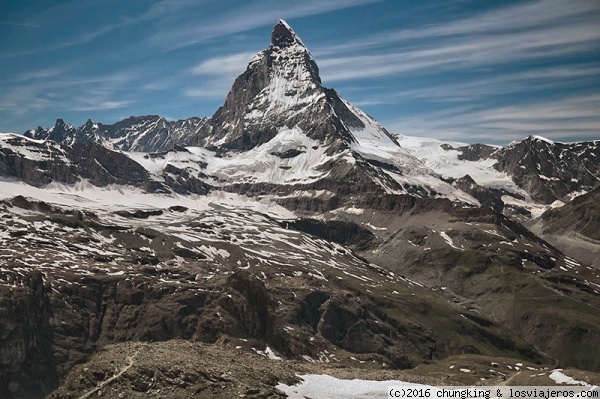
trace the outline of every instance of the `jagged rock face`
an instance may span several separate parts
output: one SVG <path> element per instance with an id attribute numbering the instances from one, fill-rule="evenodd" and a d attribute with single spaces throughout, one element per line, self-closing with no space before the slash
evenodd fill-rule
<path id="1" fill-rule="evenodd" d="M 520 201 L 526 200 L 520 193 L 509 191 L 505 188 L 487 187 L 476 183 L 472 177 L 468 174 L 452 181 L 453 185 L 478 200 L 482 208 L 490 208 L 497 212 L 511 217 L 516 220 L 527 220 L 532 216 L 531 212 L 522 206 L 510 203 L 505 204 L 503 196 L 511 197 Z"/>
<path id="2" fill-rule="evenodd" d="M 457 158 L 472 161 L 491 158 L 498 161 L 493 165 L 496 170 L 507 173 L 517 185 L 531 195 L 533 199 L 544 204 L 549 204 L 556 200 L 568 200 L 570 195 L 584 191 L 589 191 L 600 184 L 600 170 L 598 166 L 600 159 L 600 141 L 573 143 L 563 143 L 553 142 L 538 136 L 530 136 L 522 141 L 513 143 L 505 147 L 498 148 L 481 144 L 477 144 L 456 148 L 462 152 Z"/>
<path id="3" fill-rule="evenodd" d="M 49 297 L 50 286 L 44 283 L 42 271 L 37 270 L 20 278 L 20 281 L 13 280 L 14 292 L 6 293 L 0 287 L 0 335 L 1 339 L 0 352 L 0 398 L 22 398 L 43 397 L 58 386 L 58 376 L 56 370 L 56 364 L 53 354 L 53 334 L 50 320 L 53 312 Z"/>
<path id="4" fill-rule="evenodd" d="M 25 136 L 37 139 L 52 140 L 62 144 L 71 145 L 78 143 L 86 143 L 95 142 L 112 149 L 128 151 L 154 152 L 167 151 L 177 145 L 190 145 L 194 139 L 197 131 L 205 122 L 206 118 L 193 117 L 176 121 L 168 121 L 157 115 L 130 117 L 111 125 L 96 123 L 89 119 L 84 125 L 76 129 L 72 126 L 58 119 L 54 127 L 46 129 L 40 127 L 26 132 Z"/>
<path id="5" fill-rule="evenodd" d="M 493 156 L 497 152 L 498 148 L 490 146 L 483 144 L 474 144 L 457 148 L 462 153 L 458 155 L 458 159 L 460 160 L 477 161 L 481 159 L 486 159 Z"/>
<path id="6" fill-rule="evenodd" d="M 4 135 L 0 140 L 0 176 L 16 178 L 32 186 L 41 187 L 53 182 L 71 184 L 86 180 L 94 186 L 103 187 L 110 184 L 129 185 L 154 193 L 166 193 L 175 192 L 181 194 L 207 194 L 211 189 L 206 175 L 195 176 L 186 168 L 167 165 L 159 176 L 153 175 L 138 163 L 123 153 L 111 150 L 93 141 L 87 143 L 77 142 L 71 146 L 58 144 L 52 141 L 36 141 L 15 135 Z M 160 159 L 165 153 L 153 154 L 152 158 Z M 145 157 L 151 158 L 150 154 Z"/>
<path id="7" fill-rule="evenodd" d="M 456 187 L 469 194 L 479 201 L 483 207 L 489 206 L 490 207 L 498 212 L 503 212 L 504 204 L 500 197 L 505 194 L 502 190 L 484 187 L 477 184 L 468 174 L 452 182 Z"/>
<path id="8" fill-rule="evenodd" d="M 170 150 L 176 145 L 190 145 L 197 129 L 204 123 L 206 119 L 196 117 L 170 122 L 159 116 L 154 115 L 145 117 L 131 117 L 123 120 L 112 125 L 102 125 L 102 136 L 108 138 L 111 148 L 119 149 L 128 151 L 157 152 Z"/>
<path id="9" fill-rule="evenodd" d="M 167 126 L 170 132 L 169 135 L 171 139 L 172 143 L 170 147 L 162 146 L 163 150 L 171 149 L 174 146 L 185 146 L 192 145 L 195 141 L 197 132 L 206 122 L 209 119 L 205 117 L 190 117 L 190 118 L 167 122 Z M 160 151 L 160 148 L 152 151 L 153 152 Z"/>
<path id="10" fill-rule="evenodd" d="M 65 182 L 70 184 L 76 182 L 78 178 L 73 169 L 75 167 L 69 163 L 67 153 L 61 145 L 48 141 L 42 142 L 32 141 L 16 135 L 10 135 L 2 138 L 0 150 L 0 175 L 4 176 L 17 178 L 28 184 L 35 186 L 41 186 L 49 183 L 54 180 Z"/>
<path id="11" fill-rule="evenodd" d="M 320 80 L 318 66 L 303 43 L 294 32 L 284 21 L 280 21 L 274 28 L 271 39 L 271 45 L 265 50 L 257 54 L 244 73 L 237 78 L 224 104 L 198 133 L 198 145 L 245 151 L 271 140 L 283 129 L 300 128 L 308 137 L 332 145 L 337 139 L 338 143 L 336 150 L 354 141 L 350 129 L 364 129 L 367 121 L 378 134 L 394 141 L 386 130 L 370 118 L 341 99 L 335 91 L 323 87 Z"/>
<path id="12" fill-rule="evenodd" d="M 77 130 L 70 124 L 65 123 L 62 119 L 57 119 L 55 125 L 49 129 L 45 129 L 39 126 L 35 131 L 29 130 L 26 134 L 33 138 L 43 139 L 48 140 L 52 140 L 60 143 L 71 144 L 75 143 L 75 138 L 77 134 Z"/>
<path id="13" fill-rule="evenodd" d="M 531 194 L 533 198 L 543 203 L 550 203 L 558 199 L 564 199 L 571 193 L 583 191 L 590 191 L 600 183 L 600 141 L 568 144 L 552 142 L 532 136 L 518 143 L 502 148 L 497 154 L 498 161 L 494 166 L 497 170 L 509 173 L 517 184 Z"/>
<path id="14" fill-rule="evenodd" d="M 109 184 L 127 184 L 140 187 L 159 189 L 151 180 L 149 174 L 145 169 L 125 155 L 107 149 L 99 144 L 92 142 L 87 144 L 77 143 L 72 146 L 61 145 L 52 141 L 34 141 L 21 136 L 13 135 L 5 135 L 0 141 L 0 176 L 17 178 L 28 184 L 38 187 L 48 184 L 54 181 L 68 184 L 72 184 L 87 178 L 91 184 L 98 186 L 105 186 Z"/>

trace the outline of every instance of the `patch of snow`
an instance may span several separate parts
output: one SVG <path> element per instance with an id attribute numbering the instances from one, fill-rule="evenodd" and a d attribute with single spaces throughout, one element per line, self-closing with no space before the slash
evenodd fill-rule
<path id="1" fill-rule="evenodd" d="M 553 380 L 558 384 L 577 385 L 589 387 L 592 386 L 584 381 L 580 381 L 576 380 L 571 377 L 564 374 L 562 369 L 555 369 L 550 373 L 549 377 Z"/>
<path id="2" fill-rule="evenodd" d="M 348 213 L 352 214 L 359 215 L 363 214 L 364 210 L 364 209 L 361 208 L 349 207 L 345 209 L 345 212 Z"/>
<path id="3" fill-rule="evenodd" d="M 455 148 L 460 147 L 467 146 L 467 143 L 447 142 L 431 138 L 408 136 L 400 136 L 398 140 L 401 146 L 406 149 L 409 153 L 417 158 L 427 167 L 445 177 L 459 178 L 468 174 L 477 184 L 487 187 L 501 189 L 522 195 L 527 194 L 516 185 L 508 174 L 494 170 L 493 165 L 498 161 L 491 158 L 475 161 L 461 160 L 457 159 L 461 152 Z M 445 144 L 454 148 L 451 149 L 446 150 L 441 146 Z"/>
<path id="4" fill-rule="evenodd" d="M 532 135 L 531 137 L 537 140 L 545 142 L 549 144 L 554 144 L 554 142 L 553 141 L 542 136 L 536 135 Z"/>
<path id="5" fill-rule="evenodd" d="M 276 355 L 269 346 L 266 346 L 266 348 L 264 352 L 266 353 L 267 357 L 273 360 L 282 360 L 282 358 Z"/>
<path id="6" fill-rule="evenodd" d="M 276 388 L 284 392 L 290 399 L 321 398 L 335 399 L 350 398 L 383 398 L 388 397 L 388 389 L 390 386 L 401 387 L 426 388 L 434 388 L 430 386 L 423 385 L 394 380 L 381 381 L 365 380 L 357 379 L 349 380 L 339 379 L 331 376 L 325 375 L 308 374 L 299 376 L 303 380 L 299 385 L 291 386 L 279 383 Z"/>
<path id="7" fill-rule="evenodd" d="M 452 238 L 448 236 L 445 232 L 442 231 L 438 234 L 445 240 L 447 244 L 453 248 L 463 251 L 464 249 L 458 247 L 454 245 Z"/>
<path id="8" fill-rule="evenodd" d="M 94 186 L 85 179 L 73 184 L 51 183 L 42 188 L 31 186 L 21 181 L 2 178 L 0 186 L 0 199 L 11 198 L 18 195 L 29 197 L 52 204 L 95 210 L 101 209 L 111 211 L 126 209 L 168 208 L 174 205 L 178 205 L 200 211 L 213 209 L 217 206 L 221 209 L 245 209 L 269 215 L 277 219 L 292 219 L 296 216 L 290 211 L 270 201 L 260 201 L 241 195 L 219 191 L 212 192 L 207 195 L 181 195 L 173 193 L 167 194 L 148 193 L 138 188 L 130 186 L 108 185 L 104 187 Z"/>
<path id="9" fill-rule="evenodd" d="M 389 229 L 385 227 L 379 227 L 375 226 L 370 223 L 367 223 L 366 226 L 369 227 L 374 230 L 379 231 L 385 231 Z"/>

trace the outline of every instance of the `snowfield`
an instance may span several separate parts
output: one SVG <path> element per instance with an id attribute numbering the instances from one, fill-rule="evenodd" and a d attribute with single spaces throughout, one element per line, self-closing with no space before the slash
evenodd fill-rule
<path id="1" fill-rule="evenodd" d="M 14 197 L 20 195 L 55 205 L 73 207 L 80 209 L 112 211 L 123 209 L 167 208 L 177 205 L 198 211 L 217 209 L 244 209 L 268 215 L 277 219 L 290 219 L 295 217 L 292 212 L 272 202 L 267 198 L 259 201 L 242 195 L 220 191 L 214 191 L 206 195 L 188 194 L 190 195 L 148 193 L 139 188 L 119 185 L 110 185 L 103 187 L 97 187 L 84 180 L 74 184 L 51 183 L 41 188 L 35 187 L 14 179 L 0 178 L 0 200 Z"/>
<path id="2" fill-rule="evenodd" d="M 300 384 L 293 386 L 282 384 L 277 385 L 277 388 L 284 392 L 291 399 L 320 398 L 336 399 L 359 398 L 388 398 L 388 388 L 393 386 L 398 387 L 424 388 L 437 389 L 431 386 L 416 384 L 395 380 L 379 381 L 355 379 L 351 380 L 340 379 L 327 375 L 308 374 L 299 376 L 304 380 Z"/>
<path id="3" fill-rule="evenodd" d="M 276 386 L 291 399 L 321 398 L 334 399 L 345 399 L 352 398 L 356 399 L 369 398 L 388 398 L 390 389 L 397 388 L 430 389 L 431 398 L 439 397 L 435 393 L 443 388 L 395 380 L 380 381 L 356 379 L 349 380 L 339 379 L 328 375 L 308 374 L 299 376 L 303 381 L 297 385 L 291 386 L 280 384 Z M 583 387 L 576 391 L 598 391 L 598 386 L 594 386 L 582 381 L 578 381 L 562 373 L 562 369 L 556 369 L 548 376 L 558 384 L 576 385 Z M 482 386 L 469 388 L 492 389 L 493 393 L 499 388 L 506 390 L 512 387 L 508 386 Z M 534 387 L 513 387 L 520 389 L 533 389 Z M 464 372 L 470 372 L 469 368 L 460 370 Z M 468 387 L 453 387 L 461 390 Z M 542 388 L 546 389 L 547 387 L 535 387 L 536 389 Z M 504 397 L 509 396 L 506 391 Z"/>

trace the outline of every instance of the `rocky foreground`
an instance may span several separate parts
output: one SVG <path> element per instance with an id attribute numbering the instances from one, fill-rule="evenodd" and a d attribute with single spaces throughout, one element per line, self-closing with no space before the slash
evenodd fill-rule
<path id="1" fill-rule="evenodd" d="M 217 398 L 282 398 L 287 396 L 281 391 L 281 385 L 293 386 L 303 381 L 299 375 L 312 374 L 324 374 L 347 380 L 355 379 L 376 381 L 391 380 L 438 386 L 457 385 L 533 385 L 544 386 L 557 384 L 556 378 L 551 378 L 554 368 L 550 365 L 540 365 L 507 358 L 463 355 L 450 357 L 441 362 L 424 365 L 405 371 L 392 370 L 364 360 L 350 359 L 341 363 L 318 363 L 284 359 L 277 356 L 270 350 L 264 351 L 225 339 L 213 344 L 175 340 L 151 343 L 122 343 L 108 346 L 94 356 L 86 363 L 76 366 L 68 375 L 63 385 L 48 397 L 54 399 L 99 397 L 115 399 L 156 397 L 170 399 L 206 397 Z M 563 371 L 569 376 L 592 385 L 600 384 L 600 374 L 571 370 Z"/>

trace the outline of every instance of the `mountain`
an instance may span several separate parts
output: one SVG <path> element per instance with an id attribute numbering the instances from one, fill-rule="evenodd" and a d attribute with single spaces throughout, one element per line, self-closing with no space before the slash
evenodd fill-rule
<path id="1" fill-rule="evenodd" d="M 95 142 L 90 142 L 86 144 L 78 142 L 71 146 L 62 145 L 53 141 L 35 140 L 18 135 L 5 134 L 0 136 L 0 175 L 17 179 L 32 186 L 41 187 L 53 183 L 73 184 L 84 181 L 96 186 L 106 186 L 112 184 L 138 186 L 150 192 L 165 192 L 167 188 L 151 176 L 145 169 L 125 155 L 119 152 L 112 151 Z"/>
<path id="2" fill-rule="evenodd" d="M 162 117 L 155 115 L 130 117 L 111 125 L 107 125 L 89 120 L 83 125 L 78 128 L 66 123 L 62 119 L 58 119 L 52 128 L 46 129 L 40 127 L 25 132 L 25 136 L 39 140 L 51 140 L 61 144 L 72 145 L 76 143 L 86 143 L 95 142 L 111 149 L 127 151 L 157 152 L 166 151 L 172 149 L 174 145 L 191 145 L 195 132 L 205 123 L 206 119 L 195 117 L 174 121 L 168 121 Z"/>
<path id="3" fill-rule="evenodd" d="M 520 142 L 514 142 L 505 147 L 495 149 L 488 146 L 477 145 L 457 148 L 463 152 L 465 159 L 479 160 L 492 159 L 497 160 L 492 166 L 498 171 L 506 173 L 512 178 L 514 183 L 524 190 L 535 200 L 544 204 L 549 204 L 557 200 L 566 201 L 575 195 L 590 191 L 600 184 L 600 171 L 597 166 L 600 162 L 600 141 L 572 143 L 564 143 L 554 142 L 540 136 L 530 136 Z"/>
<path id="4" fill-rule="evenodd" d="M 60 144 L 50 140 L 36 140 L 13 134 L 0 134 L 0 176 L 16 179 L 35 187 L 42 187 L 52 184 L 81 184 L 99 187 L 106 187 L 110 185 L 123 185 L 137 187 L 149 193 L 185 193 L 206 194 L 211 187 L 207 184 L 188 174 L 185 169 L 180 170 L 174 167 L 166 167 L 160 175 L 153 174 L 126 154 L 111 150 L 93 141 L 87 142 L 76 142 L 72 145 Z"/>
<path id="5" fill-rule="evenodd" d="M 61 119 L 57 119 L 55 124 L 52 128 L 46 129 L 40 126 L 36 129 L 27 130 L 24 135 L 35 139 L 44 140 L 51 140 L 60 143 L 72 144 L 76 141 L 77 135 L 77 130 L 70 124 L 66 123 Z"/>
<path id="6" fill-rule="evenodd" d="M 427 167 L 439 174 L 442 178 L 471 195 L 481 203 L 524 221 L 540 215 L 550 207 L 561 205 L 574 197 L 590 191 L 600 184 L 600 172 L 597 166 L 600 161 L 600 141 L 569 143 L 554 142 L 539 136 L 530 136 L 519 142 L 514 142 L 504 147 L 481 144 L 466 144 L 419 137 L 397 135 L 396 139 L 408 152 L 416 157 Z"/>
<path id="7" fill-rule="evenodd" d="M 600 186 L 592 191 L 577 197 L 562 207 L 549 210 L 541 216 L 541 220 L 549 223 L 554 231 L 567 230 L 576 232 L 592 240 L 600 240 L 600 231 L 595 228 L 600 221 Z"/>
<path id="8" fill-rule="evenodd" d="M 245 72 L 236 79 L 224 103 L 211 118 L 181 121 L 177 129 L 160 117 L 132 117 L 110 126 L 89 121 L 77 130 L 61 121 L 53 129 L 32 131 L 27 136 L 0 134 L 0 363 L 0 397 L 41 397 L 60 386 L 52 397 L 104 396 L 109 397 L 185 396 L 248 397 L 278 395 L 277 382 L 293 383 L 296 374 L 334 369 L 349 375 L 394 373 L 407 368 L 419 380 L 433 377 L 438 384 L 501 384 L 527 369 L 548 384 L 550 367 L 575 367 L 587 377 L 600 370 L 596 349 L 600 336 L 600 277 L 594 264 L 552 239 L 556 227 L 587 237 L 591 250 L 598 248 L 593 233 L 598 221 L 593 214 L 597 191 L 597 143 L 560 144 L 532 137 L 505 147 L 472 145 L 390 134 L 381 125 L 320 82 L 318 66 L 301 40 L 283 20 L 273 28 L 270 44 L 251 61 Z M 587 189 L 590 193 L 554 210 L 578 191 Z M 131 151 L 147 146 L 152 152 Z"/>
<path id="9" fill-rule="evenodd" d="M 205 149 L 200 152 L 207 166 L 202 173 L 214 177 L 211 183 L 225 190 L 243 194 L 249 191 L 254 195 L 278 195 L 282 202 L 297 200 L 295 192 L 314 192 L 317 201 L 325 189 L 331 194 L 326 202 L 346 201 L 345 192 L 359 191 L 372 196 L 388 193 L 441 197 L 473 204 L 479 204 L 472 197 L 446 182 L 399 145 L 395 138 L 377 122 L 342 98 L 337 92 L 322 85 L 317 64 L 306 47 L 287 23 L 279 21 L 273 30 L 269 47 L 256 55 L 247 68 L 235 81 L 224 103 L 198 131 L 196 145 Z M 177 155 L 165 159 L 167 164 L 177 166 Z"/>
<path id="10" fill-rule="evenodd" d="M 202 181 L 204 185 L 218 186 L 223 190 L 266 195 L 275 192 L 285 201 L 296 202 L 293 192 L 347 191 L 347 184 L 357 185 L 354 189 L 375 196 L 386 193 L 441 197 L 476 205 L 490 206 L 498 211 L 524 219 L 541 214 L 554 201 L 566 202 L 574 196 L 592 190 L 599 182 L 600 142 L 566 144 L 551 142 L 536 135 L 502 148 L 478 144 L 471 145 L 392 135 L 373 119 L 343 99 L 337 92 L 322 85 L 317 64 L 304 44 L 287 23 L 280 21 L 273 30 L 269 47 L 257 54 L 248 67 L 235 81 L 224 103 L 210 119 L 192 118 L 170 123 L 160 116 L 131 117 L 109 126 L 90 121 L 76 129 L 60 120 L 50 129 L 29 130 L 25 135 L 38 139 L 47 139 L 68 145 L 93 141 L 112 149 L 147 152 L 173 152 L 145 163 L 136 153 L 131 156 L 154 173 L 171 178 L 167 169 L 177 170 L 177 180 Z M 192 144 L 204 149 L 195 151 L 197 159 L 192 167 L 189 152 L 180 147 Z M 343 198 L 327 198 L 327 202 L 343 201 Z M 337 187 L 342 180 L 345 187 Z"/>
<path id="11" fill-rule="evenodd" d="M 272 33 L 270 46 L 255 56 L 245 72 L 236 79 L 224 105 L 220 107 L 212 118 L 199 130 L 197 144 L 206 147 L 217 147 L 245 151 L 268 142 L 286 130 L 299 129 L 309 138 L 328 147 L 329 153 L 354 146 L 366 151 L 371 144 L 399 150 L 394 138 L 379 124 L 362 112 L 345 101 L 333 90 L 322 87 L 318 66 L 306 47 L 287 23 L 279 21 Z"/>

